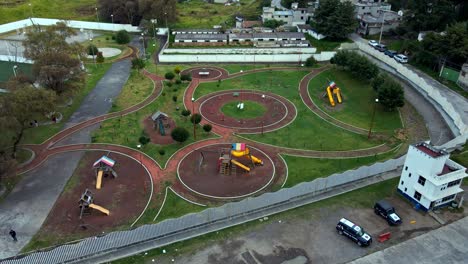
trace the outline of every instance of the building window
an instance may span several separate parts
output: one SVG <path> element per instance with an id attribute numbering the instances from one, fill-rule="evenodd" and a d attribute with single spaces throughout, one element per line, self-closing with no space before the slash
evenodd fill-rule
<path id="1" fill-rule="evenodd" d="M 401 185 L 405 184 L 404 183 L 404 181 L 401 181 Z"/>
<path id="2" fill-rule="evenodd" d="M 405 188 L 404 190 L 406 193 L 407 189 L 407 188 Z"/>
<path id="3" fill-rule="evenodd" d="M 263 41 L 263 39 L 258 39 L 258 41 Z"/>
<path id="4" fill-rule="evenodd" d="M 302 15 L 300 19 L 303 20 L 304 20 L 304 17 Z"/>
<path id="5" fill-rule="evenodd" d="M 421 194 L 418 192 L 416 190 L 413 197 L 417 200 L 420 201 L 421 197 Z"/>
<path id="6" fill-rule="evenodd" d="M 269 39 L 269 41 L 274 41 L 276 39 Z"/>
<path id="7" fill-rule="evenodd" d="M 406 166 L 405 169 L 406 172 L 408 170 L 408 166 Z"/>
<path id="8" fill-rule="evenodd" d="M 209 40 L 205 40 L 205 42 L 209 42 Z"/>
<path id="9" fill-rule="evenodd" d="M 449 201 L 454 199 L 455 195 L 452 195 L 442 198 L 442 203 Z"/>
<path id="10" fill-rule="evenodd" d="M 223 40 L 219 40 L 216 42 L 223 42 Z"/>
<path id="11" fill-rule="evenodd" d="M 408 177 L 412 177 L 410 176 L 413 174 L 409 173 Z"/>
<path id="12" fill-rule="evenodd" d="M 443 187 L 440 189 L 441 191 L 446 189 L 446 187 Z"/>
<path id="13" fill-rule="evenodd" d="M 458 186 L 460 184 L 461 180 L 462 179 L 459 179 L 448 183 L 447 186 L 449 188 L 454 186 Z"/>
<path id="14" fill-rule="evenodd" d="M 365 8 L 366 7 L 362 7 L 363 11 Z"/>
<path id="15" fill-rule="evenodd" d="M 418 180 L 418 183 L 422 185 L 423 187 L 425 185 L 426 179 L 424 177 L 420 176 Z"/>
<path id="16" fill-rule="evenodd" d="M 192 42 L 198 42 L 196 40 L 192 40 Z"/>

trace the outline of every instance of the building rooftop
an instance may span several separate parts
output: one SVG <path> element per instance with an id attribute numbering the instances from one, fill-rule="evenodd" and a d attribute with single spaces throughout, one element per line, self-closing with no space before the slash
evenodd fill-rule
<path id="1" fill-rule="evenodd" d="M 171 31 L 176 32 L 211 32 L 215 33 L 220 32 L 220 29 L 205 29 L 201 28 L 203 29 L 175 29 Z"/>
<path id="2" fill-rule="evenodd" d="M 297 25 L 297 26 L 299 29 L 312 30 L 312 27 L 308 24 L 304 24 L 302 25 Z"/>
<path id="3" fill-rule="evenodd" d="M 293 14 L 294 13 L 290 10 L 285 10 L 287 11 L 275 11 L 274 14 L 276 16 L 292 16 Z"/>
<path id="4" fill-rule="evenodd" d="M 255 26 L 261 26 L 263 24 L 262 21 L 252 20 L 254 21 L 243 21 L 242 23 L 242 27 L 245 28 L 251 28 Z"/>
<path id="5" fill-rule="evenodd" d="M 442 156 L 447 155 L 449 154 L 445 151 L 436 149 L 428 144 L 424 142 L 416 144 L 415 143 L 414 147 L 426 154 L 434 158 L 435 158 Z"/>
<path id="6" fill-rule="evenodd" d="M 450 173 L 454 171 L 456 171 L 459 169 L 451 167 L 446 164 L 445 163 L 442 171 L 442 172 L 437 175 L 440 176 Z"/>
<path id="7" fill-rule="evenodd" d="M 175 37 L 176 40 L 226 40 L 227 38 L 227 34 L 177 34 Z"/>

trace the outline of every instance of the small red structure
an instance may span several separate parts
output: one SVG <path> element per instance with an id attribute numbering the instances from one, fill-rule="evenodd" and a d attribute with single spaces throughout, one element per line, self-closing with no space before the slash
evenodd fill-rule
<path id="1" fill-rule="evenodd" d="M 382 243 L 383 242 L 388 240 L 389 238 L 390 240 L 391 233 L 389 232 L 385 232 L 387 233 L 384 233 L 380 235 L 379 236 L 378 241 Z"/>

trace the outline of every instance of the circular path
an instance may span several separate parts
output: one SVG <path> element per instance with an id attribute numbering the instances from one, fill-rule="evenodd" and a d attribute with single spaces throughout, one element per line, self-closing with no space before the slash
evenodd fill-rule
<path id="1" fill-rule="evenodd" d="M 219 126 L 234 129 L 239 133 L 256 133 L 267 132 L 275 130 L 285 126 L 292 122 L 295 118 L 297 114 L 295 106 L 285 98 L 275 94 L 262 92 L 239 90 L 232 90 L 213 93 L 202 97 L 198 100 L 199 106 L 199 111 L 206 121 Z M 232 101 L 236 102 L 245 101 L 253 101 L 264 106 L 267 110 L 263 116 L 249 119 L 238 119 L 224 115 L 221 111 L 222 106 Z M 234 96 L 235 92 L 239 96 Z"/>
<path id="2" fill-rule="evenodd" d="M 216 80 L 223 79 L 227 78 L 229 74 L 226 70 L 222 68 L 209 66 L 210 67 L 196 67 L 187 69 L 181 72 L 181 74 L 190 74 L 193 80 L 194 79 L 199 79 L 199 81 L 211 81 Z"/>
<path id="3" fill-rule="evenodd" d="M 247 172 L 239 167 L 235 166 L 235 172 L 232 172 L 228 175 L 220 174 L 218 167 L 218 160 L 223 149 L 229 151 L 231 144 L 214 144 L 199 148 L 187 154 L 180 162 L 177 169 L 177 174 L 182 184 L 187 188 L 198 195 L 210 198 L 221 199 L 234 199 L 249 196 L 266 188 L 272 182 L 275 175 L 275 167 L 271 158 L 264 152 L 251 146 L 248 146 L 252 155 L 263 161 L 263 166 L 253 166 L 252 162 L 246 157 L 233 157 L 234 160 L 241 163 L 246 166 L 250 167 L 251 171 Z"/>

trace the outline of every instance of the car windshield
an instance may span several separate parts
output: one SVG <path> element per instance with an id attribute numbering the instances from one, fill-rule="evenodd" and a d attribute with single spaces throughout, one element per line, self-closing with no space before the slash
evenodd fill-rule
<path id="1" fill-rule="evenodd" d="M 359 236 L 363 236 L 364 232 L 364 231 L 361 227 L 357 226 L 354 226 L 354 230 L 355 230 L 357 235 Z"/>

